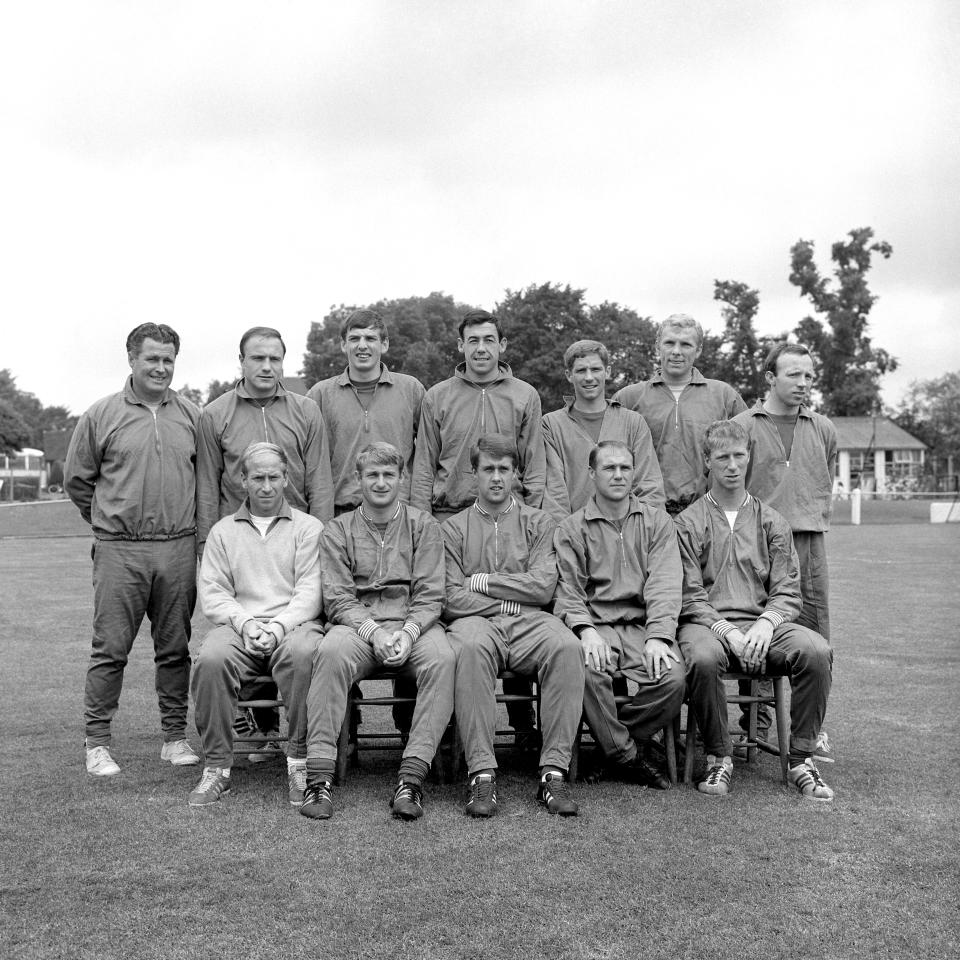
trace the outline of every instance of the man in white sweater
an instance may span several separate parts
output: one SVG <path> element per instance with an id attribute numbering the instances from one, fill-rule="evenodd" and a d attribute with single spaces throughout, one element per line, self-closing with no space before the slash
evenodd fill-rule
<path id="1" fill-rule="evenodd" d="M 295 805 L 301 802 L 306 779 L 306 696 L 311 680 L 313 653 L 323 634 L 317 620 L 322 603 L 319 559 L 320 521 L 288 505 L 283 495 L 287 482 L 286 454 L 276 444 L 260 441 L 248 445 L 242 457 L 241 478 L 246 497 L 238 510 L 215 524 L 208 537 L 201 566 L 199 590 L 202 612 L 216 625 L 205 639 L 194 665 L 191 685 L 205 765 L 201 780 L 189 797 L 189 806 L 202 806 L 217 802 L 230 791 L 233 747 L 233 723 L 239 692 L 245 682 L 270 670 L 285 704 L 289 728 L 288 757 L 289 800 Z"/>

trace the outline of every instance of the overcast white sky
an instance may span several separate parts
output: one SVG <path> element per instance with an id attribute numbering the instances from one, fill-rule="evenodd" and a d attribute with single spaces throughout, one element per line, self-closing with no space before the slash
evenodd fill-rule
<path id="1" fill-rule="evenodd" d="M 655 318 L 684 309 L 715 331 L 721 323 L 712 280 L 739 279 L 761 289 L 760 332 L 790 329 L 808 310 L 788 281 L 789 246 L 800 237 L 816 241 L 821 268 L 829 268 L 829 246 L 852 228 L 870 224 L 895 250 L 871 272 L 873 340 L 901 359 L 902 368 L 885 382 L 885 400 L 895 402 L 909 381 L 960 368 L 960 123 L 960 5 L 947 0 L 836 2 L 449 2 L 85 2 L 4 4 L 0 11 L 0 311 L 3 323 L 1 363 L 44 402 L 81 410 L 123 383 L 125 335 L 140 321 L 170 322 L 183 337 L 176 384 L 200 385 L 235 374 L 238 334 L 255 323 L 278 326 L 289 344 L 287 374 L 298 373 L 309 326 L 333 305 L 442 291 L 489 308 L 509 289 L 550 281 L 586 287 L 588 302 L 617 301 Z"/>

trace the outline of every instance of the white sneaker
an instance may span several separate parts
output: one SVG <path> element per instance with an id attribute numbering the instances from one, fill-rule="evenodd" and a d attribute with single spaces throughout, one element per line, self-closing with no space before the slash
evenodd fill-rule
<path id="1" fill-rule="evenodd" d="M 100 777 L 107 777 L 116 775 L 120 773 L 120 767 L 113 759 L 107 746 L 98 746 L 86 749 L 86 770 L 89 775 Z"/>
<path id="2" fill-rule="evenodd" d="M 229 796 L 231 783 L 229 768 L 215 768 L 205 767 L 200 782 L 188 796 L 188 806 L 199 806 L 208 805 L 220 801 L 221 797 Z"/>
<path id="3" fill-rule="evenodd" d="M 163 743 L 160 755 L 161 760 L 167 761 L 176 766 L 196 765 L 200 763 L 200 758 L 191 747 L 186 739 Z"/>

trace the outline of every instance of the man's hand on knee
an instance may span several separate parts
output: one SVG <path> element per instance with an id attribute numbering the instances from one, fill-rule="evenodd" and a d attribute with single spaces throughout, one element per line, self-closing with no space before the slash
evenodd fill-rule
<path id="1" fill-rule="evenodd" d="M 663 674 L 672 669 L 673 662 L 679 663 L 680 659 L 666 642 L 657 638 L 648 638 L 645 643 L 643 655 L 643 661 L 645 670 L 650 677 L 659 680 Z"/>
<path id="2" fill-rule="evenodd" d="M 585 627 L 580 633 L 579 637 L 584 656 L 584 663 L 587 668 L 591 668 L 601 672 L 613 672 L 615 662 L 612 648 L 594 627 Z"/>

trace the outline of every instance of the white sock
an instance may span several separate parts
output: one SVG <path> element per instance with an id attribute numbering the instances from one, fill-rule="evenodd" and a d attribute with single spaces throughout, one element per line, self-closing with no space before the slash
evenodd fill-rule
<path id="1" fill-rule="evenodd" d="M 298 769 L 306 770 L 306 759 L 294 759 L 287 757 L 287 766 L 288 772 Z"/>

